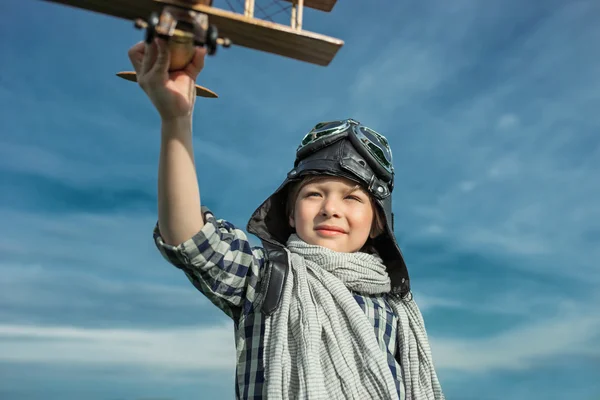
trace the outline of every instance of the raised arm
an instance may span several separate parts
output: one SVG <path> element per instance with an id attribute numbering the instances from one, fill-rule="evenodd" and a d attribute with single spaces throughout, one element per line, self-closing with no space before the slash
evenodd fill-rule
<path id="1" fill-rule="evenodd" d="M 195 101 L 195 82 L 204 65 L 205 49 L 196 48 L 196 53 L 191 63 L 183 70 L 169 73 L 170 55 L 167 44 L 162 39 L 157 39 L 150 45 L 141 42 L 132 47 L 128 53 L 136 72 L 138 83 L 146 93 L 161 116 L 161 143 L 158 178 L 158 216 L 161 233 L 166 243 L 176 245 L 190 238 L 204 226 L 200 204 L 200 192 L 195 167 L 192 142 L 192 118 Z"/>
<path id="2" fill-rule="evenodd" d="M 128 53 L 136 71 L 138 83 L 146 93 L 161 116 L 161 143 L 158 179 L 158 222 L 153 234 L 156 245 L 165 259 L 184 272 L 197 289 L 228 315 L 233 318 L 253 309 L 258 296 L 259 282 L 265 261 L 264 252 L 261 248 L 253 248 L 244 232 L 225 220 L 215 218 L 206 207 L 201 207 L 199 186 L 196 174 L 192 143 L 192 115 L 196 97 L 195 80 L 204 65 L 205 50 L 197 48 L 195 57 L 185 70 L 168 73 L 170 53 L 162 39 L 149 46 L 142 42 L 132 47 Z"/>
<path id="3" fill-rule="evenodd" d="M 196 174 L 192 144 L 192 137 L 191 118 L 184 118 L 167 121 L 163 121 L 158 177 L 158 217 L 160 230 L 166 243 L 176 245 L 189 239 L 205 225 L 201 212 L 200 193 Z"/>

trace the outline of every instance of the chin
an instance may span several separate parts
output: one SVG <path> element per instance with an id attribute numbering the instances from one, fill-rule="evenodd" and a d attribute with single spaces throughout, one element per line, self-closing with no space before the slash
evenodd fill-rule
<path id="1" fill-rule="evenodd" d="M 340 243 L 334 240 L 331 240 L 317 237 L 316 239 L 313 239 L 314 243 L 313 244 L 327 248 L 330 250 L 337 252 L 344 253 L 348 253 L 353 252 L 348 246 L 342 243 Z"/>
<path id="2" fill-rule="evenodd" d="M 361 247 L 355 250 L 354 250 L 346 243 L 339 237 L 333 237 L 329 238 L 320 236 L 316 234 L 311 233 L 307 234 L 299 233 L 297 231 L 297 235 L 304 241 L 309 244 L 323 247 L 336 252 L 345 253 L 350 253 L 354 252 L 359 251 Z"/>
<path id="3" fill-rule="evenodd" d="M 340 246 L 334 243 L 329 242 L 325 241 L 320 241 L 318 244 L 318 245 L 329 249 L 330 250 L 338 252 L 344 252 L 343 248 L 342 247 L 344 246 Z"/>

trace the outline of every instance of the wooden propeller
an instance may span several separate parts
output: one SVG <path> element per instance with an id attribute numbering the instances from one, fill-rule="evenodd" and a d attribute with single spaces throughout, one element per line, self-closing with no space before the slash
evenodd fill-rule
<path id="1" fill-rule="evenodd" d="M 198 97 L 213 98 L 218 98 L 218 95 L 214 92 L 207 88 L 196 84 L 196 94 Z M 137 82 L 137 77 L 135 71 L 124 71 L 116 73 L 117 76 L 129 81 Z"/>

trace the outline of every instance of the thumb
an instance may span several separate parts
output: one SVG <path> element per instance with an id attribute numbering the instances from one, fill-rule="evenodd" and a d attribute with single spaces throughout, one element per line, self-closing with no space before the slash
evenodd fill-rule
<path id="1" fill-rule="evenodd" d="M 156 61 L 151 70 L 152 75 L 157 73 L 162 74 L 167 73 L 170 63 L 170 53 L 168 47 L 168 43 L 164 40 L 159 38 L 155 38 L 158 51 Z"/>

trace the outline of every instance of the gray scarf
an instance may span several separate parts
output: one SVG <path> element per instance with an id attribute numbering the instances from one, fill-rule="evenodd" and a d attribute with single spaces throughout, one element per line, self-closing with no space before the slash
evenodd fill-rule
<path id="1" fill-rule="evenodd" d="M 385 355 L 379 346 L 371 324 L 350 291 L 373 295 L 390 292 L 391 284 L 385 266 L 378 256 L 365 253 L 339 253 L 320 246 L 309 245 L 294 234 L 288 240 L 287 249 L 291 265 L 278 311 L 266 320 L 264 357 L 265 361 L 265 376 L 269 399 L 353 399 L 357 400 L 376 399 L 398 399 L 398 392 Z M 390 304 L 399 319 L 397 339 L 403 382 L 400 400 L 440 400 L 444 398 L 433 364 L 426 332 L 421 314 L 414 301 L 390 296 Z"/>

